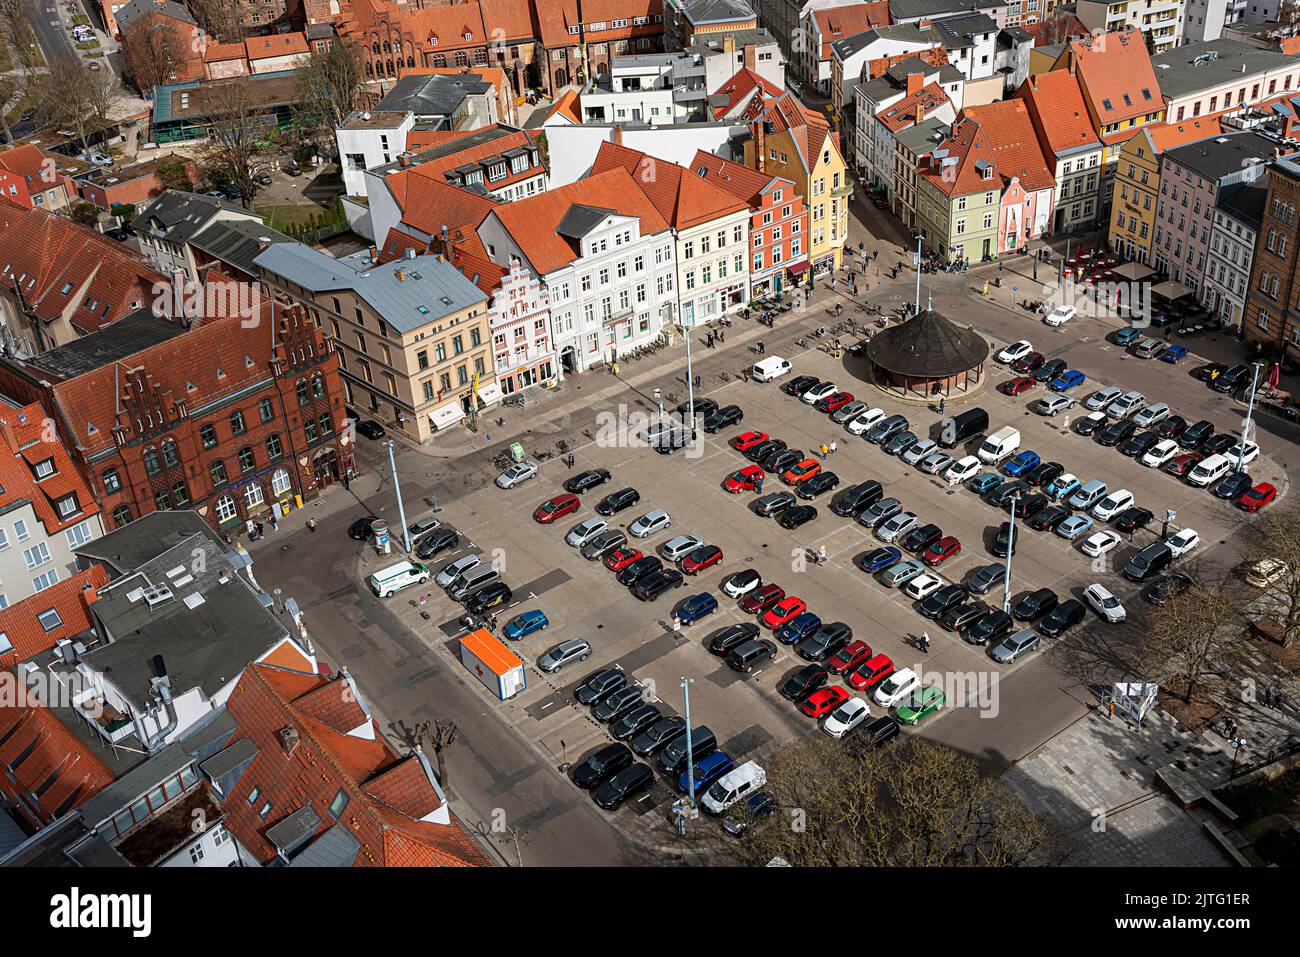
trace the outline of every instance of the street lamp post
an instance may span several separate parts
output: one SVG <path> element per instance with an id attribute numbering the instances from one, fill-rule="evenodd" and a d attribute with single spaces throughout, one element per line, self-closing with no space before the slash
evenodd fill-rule
<path id="1" fill-rule="evenodd" d="M 916 281 L 915 310 L 914 315 L 919 315 L 920 311 L 921 266 L 922 264 L 922 238 L 918 234 L 917 241 L 917 248 L 914 259 L 914 263 L 916 270 Z"/>
<path id="2" fill-rule="evenodd" d="M 689 694 L 689 686 L 693 679 L 682 677 L 681 681 L 684 697 L 684 704 L 687 754 L 688 800 L 687 814 L 691 820 L 697 815 L 695 803 L 695 788 L 692 733 Z"/>
<path id="3" fill-rule="evenodd" d="M 1243 426 L 1242 437 L 1236 471 L 1240 472 L 1244 464 L 1245 444 L 1252 440 L 1253 408 L 1256 395 L 1259 376 L 1263 363 L 1258 361 L 1253 364 L 1253 371 L 1246 418 Z"/>
<path id="4" fill-rule="evenodd" d="M 1019 499 L 1019 494 L 1011 496 L 1011 506 L 1007 552 L 1004 571 L 1004 586 L 1003 611 L 1009 613 L 1010 609 L 1011 568 L 1013 551 L 1015 546 L 1015 527 L 1016 509 Z"/>
<path id="5" fill-rule="evenodd" d="M 399 518 L 401 523 L 404 548 L 409 555 L 411 548 L 410 536 L 407 524 L 395 460 L 393 440 L 387 441 L 387 447 L 393 479 L 395 494 L 399 511 Z"/>
<path id="6" fill-rule="evenodd" d="M 686 343 L 686 355 L 687 363 L 686 372 L 688 395 L 688 417 L 692 440 L 695 436 L 694 380 L 693 373 L 691 344 L 694 312 L 692 312 L 692 323 L 690 329 L 683 324 Z"/>

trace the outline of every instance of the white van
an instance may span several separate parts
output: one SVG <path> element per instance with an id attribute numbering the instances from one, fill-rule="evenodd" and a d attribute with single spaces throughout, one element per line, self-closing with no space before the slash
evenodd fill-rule
<path id="1" fill-rule="evenodd" d="M 792 365 L 787 359 L 774 355 L 761 360 L 753 365 L 752 374 L 755 380 L 763 382 L 772 381 L 792 371 Z"/>
<path id="2" fill-rule="evenodd" d="M 980 461 L 990 465 L 995 464 L 1013 453 L 1020 447 L 1021 435 L 1018 429 L 1009 426 L 990 434 L 978 450 L 977 454 Z"/>
<path id="3" fill-rule="evenodd" d="M 378 597 L 385 598 L 392 596 L 395 592 L 411 585 L 425 583 L 429 577 L 429 571 L 426 565 L 417 562 L 403 561 L 380 570 L 370 576 L 368 580 L 371 589 Z"/>
<path id="4" fill-rule="evenodd" d="M 1199 463 L 1190 470 L 1186 479 L 1188 483 L 1200 487 L 1204 487 L 1221 479 L 1234 467 L 1236 461 L 1223 454 L 1214 454 Z"/>
<path id="5" fill-rule="evenodd" d="M 721 814 L 734 804 L 752 795 L 766 784 L 765 770 L 754 761 L 750 760 L 719 778 L 706 792 L 701 802 L 706 811 L 713 814 Z"/>

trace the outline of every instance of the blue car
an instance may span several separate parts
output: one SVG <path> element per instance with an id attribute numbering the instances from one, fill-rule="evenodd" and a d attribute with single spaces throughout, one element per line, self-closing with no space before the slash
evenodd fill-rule
<path id="1" fill-rule="evenodd" d="M 895 564 L 902 559 L 902 553 L 899 548 L 892 546 L 883 546 L 874 549 L 863 556 L 859 563 L 860 569 L 869 574 L 874 574 Z"/>
<path id="2" fill-rule="evenodd" d="M 1012 477 L 1017 477 L 1038 466 L 1041 462 L 1040 456 L 1035 452 L 1027 450 L 1017 454 L 1004 465 L 1005 474 Z"/>
<path id="3" fill-rule="evenodd" d="M 1086 382 L 1086 376 L 1081 372 L 1077 370 L 1068 370 L 1060 375 L 1050 383 L 1050 389 L 1057 392 L 1063 392 L 1082 385 Z"/>
<path id="4" fill-rule="evenodd" d="M 983 495 L 1005 481 L 1002 476 L 994 472 L 985 471 L 967 483 L 967 488 L 978 495 Z"/>
<path id="5" fill-rule="evenodd" d="M 700 593 L 689 597 L 683 601 L 676 612 L 676 616 L 684 626 L 692 624 L 705 617 L 718 609 L 718 600 L 710 593 Z"/>
<path id="6" fill-rule="evenodd" d="M 1049 483 L 1044 490 L 1045 494 L 1054 501 L 1060 501 L 1078 490 L 1082 482 L 1071 473 L 1066 473 Z"/>
<path id="7" fill-rule="evenodd" d="M 536 631 L 547 629 L 549 623 L 547 617 L 541 610 L 534 609 L 517 614 L 507 622 L 503 630 L 504 635 L 510 640 L 517 641 Z"/>
<path id="8" fill-rule="evenodd" d="M 698 797 L 719 778 L 734 768 L 734 761 L 722 751 L 716 751 L 711 754 L 697 761 L 694 770 L 694 782 L 695 791 Z M 685 795 L 689 789 L 688 772 L 683 771 L 679 777 L 677 784 L 678 790 Z"/>
<path id="9" fill-rule="evenodd" d="M 809 612 L 803 612 L 777 630 L 775 635 L 776 639 L 786 645 L 794 644 L 815 633 L 821 627 L 822 621 L 816 614 Z"/>
<path id="10" fill-rule="evenodd" d="M 1190 353 L 1189 347 L 1181 345 L 1171 345 L 1166 347 L 1159 357 L 1160 361 L 1166 362 L 1172 364 L 1176 364 Z"/>
<path id="11" fill-rule="evenodd" d="M 1137 340 L 1143 335 L 1142 330 L 1134 327 L 1124 327 L 1116 332 L 1113 337 L 1114 344 L 1126 347 Z"/>
<path id="12" fill-rule="evenodd" d="M 1093 526 L 1093 519 L 1083 515 L 1074 515 L 1060 522 L 1055 529 L 1056 533 L 1067 540 L 1073 540 Z"/>
<path id="13" fill-rule="evenodd" d="M 1213 495 L 1221 499 L 1236 499 L 1245 491 L 1253 485 L 1253 480 L 1247 472 L 1239 471 L 1230 474 L 1220 481 L 1212 490 Z"/>

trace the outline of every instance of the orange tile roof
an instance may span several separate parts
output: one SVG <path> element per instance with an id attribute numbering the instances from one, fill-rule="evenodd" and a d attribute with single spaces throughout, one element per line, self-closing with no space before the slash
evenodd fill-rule
<path id="1" fill-rule="evenodd" d="M 941 44 L 924 50 L 897 54 L 868 61 L 866 79 L 876 79 L 883 75 L 895 65 L 914 57 L 918 58 L 928 65 L 939 67 L 947 66 L 949 62 L 947 51 Z"/>
<path id="2" fill-rule="evenodd" d="M 1143 128 L 1148 133 L 1154 151 L 1158 154 L 1166 150 L 1187 144 L 1207 137 L 1219 135 L 1224 129 L 1220 118 L 1233 110 L 1226 110 L 1177 123 L 1162 122 L 1149 125 Z"/>
<path id="3" fill-rule="evenodd" d="M 689 228 L 746 209 L 746 204 L 682 166 L 652 157 L 643 152 L 609 142 L 602 142 L 592 167 L 593 174 L 621 168 L 631 175 L 637 186 L 649 199 L 664 221 L 679 230 Z"/>
<path id="4" fill-rule="evenodd" d="M 824 144 L 829 136 L 839 151 L 839 136 L 830 134 L 829 121 L 815 111 L 803 105 L 792 93 L 787 92 L 766 104 L 762 116 L 771 123 L 773 133 L 789 132 L 804 169 L 809 172 L 816 163 L 816 158 L 821 152 Z"/>
<path id="5" fill-rule="evenodd" d="M 607 24 L 607 29 L 600 31 L 584 31 L 587 43 L 604 42 L 643 36 L 657 37 L 663 34 L 663 23 L 654 23 L 654 17 L 663 15 L 663 0 L 582 0 L 581 7 L 582 17 L 578 15 L 579 0 L 544 0 L 537 4 L 537 14 L 543 45 L 549 49 L 561 49 L 578 46 L 578 36 L 569 33 L 569 27 L 600 22 Z M 629 26 L 618 28 L 608 27 L 616 20 L 626 20 Z M 649 18 L 645 24 L 637 27 L 632 21 L 642 17 Z"/>
<path id="6" fill-rule="evenodd" d="M 51 536 L 100 513 L 99 507 L 68 452 L 49 425 L 48 416 L 38 402 L 22 408 L 0 412 L 0 512 L 19 502 L 30 502 L 37 517 Z M 59 515 L 55 502 L 69 495 L 74 495 L 78 509 L 65 518 Z M 55 471 L 43 479 L 36 479 L 36 466 L 50 461 Z"/>
<path id="7" fill-rule="evenodd" d="M 203 58 L 205 62 L 215 62 L 231 60 L 243 60 L 247 58 L 247 50 L 244 43 L 237 42 L 229 43 L 210 43 L 203 49 Z"/>
<path id="8" fill-rule="evenodd" d="M 482 47 L 492 39 L 484 25 L 480 3 L 449 3 L 435 4 L 416 9 L 383 0 L 353 0 L 335 25 L 339 35 L 365 45 L 367 29 L 374 27 L 383 33 L 395 27 L 414 36 L 418 50 L 433 53 L 444 53 L 470 47 Z"/>
<path id="9" fill-rule="evenodd" d="M 1067 70 L 1057 70 L 1029 77 L 1016 93 L 1016 98 L 1024 100 L 1044 152 L 1052 152 L 1049 161 L 1058 156 L 1083 147 L 1100 147 L 1100 141 L 1094 132 L 1077 78 L 1073 73 Z"/>
<path id="10" fill-rule="evenodd" d="M 1070 49 L 1075 71 L 1101 125 L 1105 126 L 1163 110 L 1163 100 L 1153 66 L 1141 32 L 1134 28 L 1071 41 Z"/>
<path id="11" fill-rule="evenodd" d="M 503 225 L 539 274 L 547 274 L 579 258 L 577 251 L 568 239 L 557 234 L 557 226 L 572 206 L 579 205 L 612 210 L 620 215 L 635 216 L 640 220 L 640 235 L 647 236 L 667 231 L 668 226 L 656 206 L 638 186 L 626 169 L 618 167 L 602 171 L 594 169 L 591 175 L 574 183 L 495 208 L 491 212 Z"/>
<path id="12" fill-rule="evenodd" d="M 415 153 L 441 146 L 454 141 L 471 135 L 477 131 L 472 129 L 448 131 L 444 130 L 417 130 L 413 129 L 408 132 L 406 142 L 406 150 Z"/>
<path id="13" fill-rule="evenodd" d="M 492 862 L 453 814 L 449 825 L 419 819 L 443 807 L 444 801 L 421 755 L 399 756 L 378 732 L 373 740 L 339 732 L 308 713 L 307 703 L 346 686 L 346 679 L 290 673 L 254 663 L 246 667 L 226 705 L 237 726 L 229 743 L 248 738 L 259 752 L 224 804 L 225 824 L 255 858 L 265 864 L 275 859 L 277 850 L 266 837 L 266 827 L 309 804 L 321 820 L 317 836 L 334 826 L 344 827 L 361 845 L 352 866 L 492 866 Z M 340 790 L 350 799 L 336 823 L 328 809 Z M 280 732 L 287 727 L 297 729 L 298 741 L 288 754 Z M 268 801 L 272 807 L 265 821 L 259 813 Z M 248 798 L 255 787 L 259 793 L 251 804 Z"/>
<path id="14" fill-rule="evenodd" d="M 778 176 L 758 171 L 708 152 L 702 149 L 698 149 L 690 168 L 711 183 L 747 203 L 751 209 L 756 209 L 762 204 L 762 194 L 775 184 L 778 188 L 782 186 L 795 187 L 793 182 Z"/>
<path id="15" fill-rule="evenodd" d="M 506 42 L 512 39 L 529 39 L 539 37 L 541 32 L 537 22 L 537 5 L 529 0 L 479 0 L 484 23 L 490 36 L 499 36 Z"/>
<path id="16" fill-rule="evenodd" d="M 965 108 L 963 115 L 975 120 L 983 129 L 991 146 L 995 164 L 1004 184 L 1008 185 L 1012 177 L 1017 177 L 1025 190 L 1049 189 L 1055 185 L 1055 174 L 1048 168 L 1023 101 L 1013 99 Z"/>
<path id="17" fill-rule="evenodd" d="M 557 116 L 561 116 L 570 120 L 576 125 L 582 125 L 581 116 L 579 110 L 579 93 L 574 87 L 565 90 L 555 102 L 547 114 L 547 120 Z"/>
<path id="18" fill-rule="evenodd" d="M 979 124 L 970 119 L 959 119 L 952 128 L 952 133 L 927 157 L 926 166 L 918 172 L 936 189 L 949 197 L 989 190 L 994 184 L 1000 187 L 1000 180 L 986 180 L 976 168 L 982 162 L 992 165 L 996 176 L 996 166 L 992 149 L 987 136 Z M 955 174 L 948 169 L 936 164 L 935 153 L 946 149 L 948 158 L 956 158 Z"/>
<path id="19" fill-rule="evenodd" d="M 0 656 L 0 667 L 10 667 L 52 650 L 59 640 L 72 638 L 93 628 L 90 607 L 96 599 L 96 590 L 108 584 L 108 574 L 102 566 L 96 565 L 0 611 L 0 635 L 8 640 L 12 650 Z M 57 611 L 61 624 L 47 631 L 37 617 L 52 609 Z"/>
<path id="20" fill-rule="evenodd" d="M 0 780 L 0 789 L 9 793 L 13 803 L 42 825 L 78 806 L 114 782 L 114 776 L 104 763 L 79 740 L 48 708 L 37 705 L 17 706 L 6 702 L 0 706 L 0 762 L 9 767 L 22 793 L 21 799 L 15 795 L 15 783 L 7 779 Z"/>
<path id="21" fill-rule="evenodd" d="M 450 259 L 460 272 L 472 281 L 486 295 L 491 296 L 501 285 L 509 270 L 491 261 L 477 233 L 472 231 L 467 231 L 463 239 L 454 243 Z"/>
<path id="22" fill-rule="evenodd" d="M 831 59 L 831 43 L 847 37 L 855 36 L 873 29 L 891 24 L 888 0 L 875 0 L 875 2 L 866 2 L 812 11 L 820 32 L 821 42 L 819 60 Z"/>
<path id="23" fill-rule="evenodd" d="M 276 57 L 297 55 L 306 56 L 310 53 L 305 34 L 300 32 L 246 38 L 245 46 L 249 61 Z"/>
<path id="24" fill-rule="evenodd" d="M 430 177 L 408 175 L 413 171 L 409 169 L 385 178 L 402 208 L 402 223 L 433 238 L 441 238 L 441 227 L 446 226 L 449 231 L 475 229 L 491 210 L 502 204 L 493 197 L 473 192 Z"/>
<path id="25" fill-rule="evenodd" d="M 536 148 L 537 144 L 530 132 L 497 124 L 490 127 L 482 127 L 471 132 L 475 134 L 485 134 L 494 129 L 504 131 L 504 135 L 453 150 L 435 158 L 426 159 L 419 157 L 402 171 L 416 178 L 426 178 L 443 182 L 445 173 L 465 164 L 474 163 L 487 157 L 498 156 L 505 151 L 516 148 Z M 538 175 L 538 168 L 528 167 L 523 173 L 515 174 L 508 169 L 506 178 L 492 182 L 493 188 L 499 188 L 516 180 L 525 179 Z"/>
<path id="26" fill-rule="evenodd" d="M 430 249 L 432 241 L 419 239 L 395 228 L 390 228 L 388 234 L 379 250 L 379 261 L 382 265 L 393 261 L 404 256 L 408 249 L 414 251 L 416 255 L 422 255 Z"/>
<path id="27" fill-rule="evenodd" d="M 1281 53 L 1291 55 L 1300 54 L 1300 36 L 1292 36 L 1279 38 L 1278 46 Z"/>
<path id="28" fill-rule="evenodd" d="M 716 93 L 727 97 L 727 102 L 714 108 L 715 119 L 729 115 L 734 108 L 757 90 L 756 102 L 750 104 L 744 113 L 748 116 L 759 108 L 765 99 L 777 97 L 782 94 L 783 90 L 747 68 L 742 68 L 726 83 L 719 87 Z"/>
<path id="29" fill-rule="evenodd" d="M 892 132 L 898 132 L 915 124 L 918 120 L 918 110 L 922 121 L 941 107 L 950 104 L 950 100 L 938 83 L 931 82 L 913 94 L 902 99 L 878 112 L 877 117 L 884 126 Z"/>

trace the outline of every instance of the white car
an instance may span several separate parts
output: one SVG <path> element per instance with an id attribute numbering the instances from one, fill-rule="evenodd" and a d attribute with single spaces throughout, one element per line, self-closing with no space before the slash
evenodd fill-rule
<path id="1" fill-rule="evenodd" d="M 735 598 L 743 597 L 763 585 L 762 577 L 752 570 L 745 570 L 734 574 L 722 582 L 721 589 L 727 596 Z"/>
<path id="2" fill-rule="evenodd" d="M 1092 515 L 1102 521 L 1108 521 L 1119 513 L 1133 504 L 1134 496 L 1128 489 L 1120 489 L 1110 493 L 1092 508 Z"/>
<path id="3" fill-rule="evenodd" d="M 1064 305 L 1055 308 L 1044 317 L 1044 323 L 1050 326 L 1057 327 L 1062 326 L 1076 315 L 1076 310 L 1074 306 Z"/>
<path id="4" fill-rule="evenodd" d="M 702 539 L 692 535 L 680 535 L 667 540 L 661 547 L 661 552 L 663 556 L 671 561 L 676 561 L 687 554 L 705 543 Z"/>
<path id="5" fill-rule="evenodd" d="M 1099 411 L 1103 410 L 1122 395 L 1122 390 L 1114 386 L 1107 386 L 1090 394 L 1084 401 L 1084 405 L 1088 410 Z"/>
<path id="6" fill-rule="evenodd" d="M 855 435 L 864 434 L 871 426 L 885 416 L 885 410 L 878 408 L 871 408 L 857 414 L 846 422 L 845 427 L 848 432 Z"/>
<path id="7" fill-rule="evenodd" d="M 1069 410 L 1075 406 L 1076 400 L 1069 396 L 1058 394 L 1045 396 L 1033 405 L 1033 410 L 1041 415 L 1051 417 L 1062 411 Z"/>
<path id="8" fill-rule="evenodd" d="M 509 466 L 494 481 L 499 488 L 506 489 L 512 488 L 536 476 L 539 470 L 539 465 L 531 460 Z"/>
<path id="9" fill-rule="evenodd" d="M 949 467 L 945 475 L 946 482 L 951 485 L 961 484 L 977 474 L 981 470 L 982 466 L 978 458 L 973 455 L 967 455 L 954 463 Z"/>
<path id="10" fill-rule="evenodd" d="M 1199 543 L 1199 534 L 1193 528 L 1183 528 L 1165 540 L 1165 544 L 1170 548 L 1174 558 L 1178 558 L 1194 549 Z"/>
<path id="11" fill-rule="evenodd" d="M 1264 559 L 1251 566 L 1246 575 L 1246 582 L 1254 587 L 1261 588 L 1275 584 L 1283 580 L 1290 572 L 1288 565 L 1283 561 L 1275 559 Z"/>
<path id="12" fill-rule="evenodd" d="M 1171 414 L 1170 407 L 1164 403 L 1154 403 L 1143 408 L 1134 415 L 1134 423 L 1141 428 L 1149 428 L 1161 422 Z"/>
<path id="13" fill-rule="evenodd" d="M 1030 342 L 1022 339 L 1010 344 L 998 353 L 996 357 L 996 361 L 1006 364 L 1010 364 L 1019 360 L 1032 351 L 1032 346 Z"/>
<path id="14" fill-rule="evenodd" d="M 1117 419 L 1126 418 L 1145 403 L 1145 398 L 1142 393 L 1135 391 L 1130 391 L 1123 394 L 1106 408 L 1107 414 Z"/>
<path id="15" fill-rule="evenodd" d="M 463 573 L 479 565 L 484 560 L 478 555 L 467 555 L 450 562 L 436 575 L 434 580 L 440 587 L 447 588 Z"/>
<path id="16" fill-rule="evenodd" d="M 873 695 L 873 700 L 879 705 L 887 709 L 906 699 L 911 693 L 920 687 L 920 681 L 918 676 L 911 668 L 904 668 L 894 672 L 878 686 Z"/>
<path id="17" fill-rule="evenodd" d="M 1093 534 L 1084 539 L 1080 546 L 1081 551 L 1085 554 L 1094 557 L 1104 555 L 1116 547 L 1122 540 L 1119 534 L 1111 530 L 1105 530 Z"/>
<path id="18" fill-rule="evenodd" d="M 943 586 L 943 580 L 938 576 L 929 572 L 924 572 L 911 580 L 903 589 L 904 593 L 911 598 L 921 600 Z"/>
<path id="19" fill-rule="evenodd" d="M 631 536 L 638 538 L 644 538 L 669 527 L 671 523 L 669 513 L 662 509 L 656 509 L 641 516 L 629 525 L 628 531 Z"/>
<path id="20" fill-rule="evenodd" d="M 1239 442 L 1223 454 L 1231 462 L 1234 469 L 1238 469 L 1255 461 L 1261 453 L 1258 445 L 1252 442 Z"/>
<path id="21" fill-rule="evenodd" d="M 822 384 L 814 386 L 802 394 L 801 401 L 806 404 L 812 405 L 821 399 L 834 394 L 840 390 L 832 383 L 827 382 Z"/>
<path id="22" fill-rule="evenodd" d="M 1176 441 L 1169 439 L 1161 439 L 1139 458 L 1139 463 L 1144 466 L 1152 468 L 1157 468 L 1162 466 L 1181 450 Z"/>
<path id="23" fill-rule="evenodd" d="M 593 518 L 580 523 L 568 532 L 565 539 L 566 543 L 574 547 L 580 547 L 584 545 L 598 534 L 608 528 L 608 523 L 605 519 Z"/>
<path id="24" fill-rule="evenodd" d="M 1108 622 L 1113 623 L 1123 622 L 1126 618 L 1126 611 L 1116 596 L 1102 584 L 1096 583 L 1087 587 L 1084 592 L 1085 599 L 1102 618 Z"/>
<path id="25" fill-rule="evenodd" d="M 827 716 L 823 724 L 823 730 L 833 738 L 839 739 L 862 723 L 870 715 L 867 703 L 861 698 L 856 696 L 847 700 Z"/>

